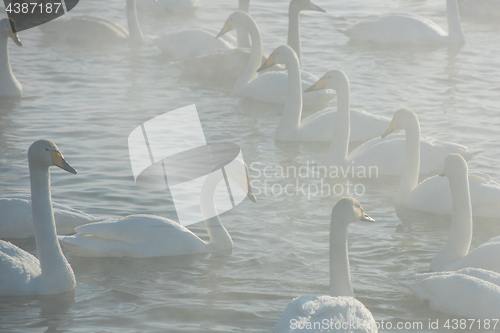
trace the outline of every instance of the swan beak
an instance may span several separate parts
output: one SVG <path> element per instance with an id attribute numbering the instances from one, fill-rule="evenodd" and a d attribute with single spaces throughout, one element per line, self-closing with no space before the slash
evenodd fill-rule
<path id="1" fill-rule="evenodd" d="M 231 30 L 231 24 L 230 20 L 227 20 L 224 25 L 222 29 L 216 37 L 216 39 L 217 39 Z"/>
<path id="2" fill-rule="evenodd" d="M 11 28 L 9 32 L 9 37 L 11 37 L 14 42 L 19 46 L 22 46 L 22 44 L 18 36 L 17 31 L 15 24 L 13 20 L 10 20 L 11 26 Z"/>
<path id="3" fill-rule="evenodd" d="M 60 151 L 50 150 L 50 154 L 53 165 L 57 166 L 64 170 L 69 172 L 75 174 L 78 172 L 68 164 L 63 157 L 63 156 Z"/>
<path id="4" fill-rule="evenodd" d="M 371 222 L 375 222 L 375 220 L 369 216 L 367 214 L 363 213 L 364 216 L 362 217 L 360 221 Z"/>
<path id="5" fill-rule="evenodd" d="M 326 13 L 326 10 L 325 10 L 317 5 L 315 4 L 311 1 L 309 5 L 309 9 L 315 11 L 323 12 Z"/>
<path id="6" fill-rule="evenodd" d="M 322 89 L 325 89 L 326 83 L 328 79 L 327 77 L 323 77 L 310 87 L 303 92 L 307 93 L 305 92 L 310 92 Z"/>
<path id="7" fill-rule="evenodd" d="M 387 129 L 382 135 L 381 138 L 384 138 L 395 131 L 394 126 L 394 120 L 391 120 L 391 121 L 388 128 Z"/>
<path id="8" fill-rule="evenodd" d="M 262 71 L 274 65 L 275 65 L 275 59 L 276 55 L 275 54 L 271 54 L 268 58 L 257 71 L 258 72 Z"/>
<path id="9" fill-rule="evenodd" d="M 247 197 L 254 203 L 256 203 L 257 200 L 256 199 L 255 195 L 253 194 L 251 186 L 249 184 L 248 189 Z"/>

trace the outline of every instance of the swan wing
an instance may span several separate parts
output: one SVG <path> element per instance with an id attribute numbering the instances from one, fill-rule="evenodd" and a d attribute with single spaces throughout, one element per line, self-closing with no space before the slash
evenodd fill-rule
<path id="1" fill-rule="evenodd" d="M 447 34 L 444 30 L 432 21 L 424 17 L 413 14 L 393 13 L 395 14 L 387 14 L 383 16 L 366 20 L 359 23 L 344 30 L 340 31 L 354 41 L 370 42 L 386 44 L 429 44 L 440 43 Z"/>
<path id="2" fill-rule="evenodd" d="M 498 283 L 500 280 L 500 274 L 477 269 L 467 269 L 454 272 L 442 272 L 421 274 L 417 274 L 402 283 L 414 292 L 419 299 L 428 300 L 431 308 L 451 315 L 459 315 L 467 318 L 486 319 L 496 318 L 500 312 L 500 286 Z"/>
<path id="3" fill-rule="evenodd" d="M 41 272 L 39 262 L 37 258 L 23 250 L 8 242 L 0 241 L 0 295 L 24 295 L 31 294 L 34 289 L 33 282 L 36 277 L 40 276 Z"/>
<path id="4" fill-rule="evenodd" d="M 274 333 L 297 332 L 356 332 L 360 333 L 377 332 L 375 321 L 371 313 L 363 304 L 352 297 L 332 297 L 328 295 L 307 295 L 295 299 L 289 303 L 273 329 Z M 349 323 L 361 323 L 353 329 L 349 328 Z M 342 323 L 347 323 L 348 328 L 343 330 Z"/>
<path id="5" fill-rule="evenodd" d="M 451 270 L 456 270 L 469 267 L 487 270 L 487 272 L 493 272 L 500 273 L 500 237 L 496 237 L 485 243 L 471 251 L 464 257 L 446 266 L 446 269 Z M 500 279 L 496 279 L 495 283 L 500 286 Z M 500 278 L 500 274 L 494 275 Z M 487 281 L 493 282 L 491 279 Z"/>
<path id="6" fill-rule="evenodd" d="M 75 255 L 95 257 L 134 257 L 138 258 L 149 257 L 165 256 L 206 252 L 207 244 L 179 223 L 166 218 L 150 215 L 132 215 L 119 220 L 113 220 L 87 224 L 76 228 L 77 235 L 71 236 L 60 236 L 59 239 L 63 245 L 72 251 Z"/>

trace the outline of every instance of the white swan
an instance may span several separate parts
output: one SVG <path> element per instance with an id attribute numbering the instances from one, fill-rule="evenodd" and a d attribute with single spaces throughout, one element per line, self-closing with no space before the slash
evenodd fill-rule
<path id="1" fill-rule="evenodd" d="M 76 174 L 75 170 L 67 164 L 57 147 L 53 142 L 46 140 L 39 140 L 31 145 L 28 152 L 32 201 L 33 219 L 37 249 L 38 259 L 21 249 L 8 242 L 0 241 L 0 296 L 11 295 L 15 296 L 24 295 L 55 294 L 73 290 L 75 286 L 75 279 L 72 269 L 63 254 L 57 239 L 51 200 L 49 167 L 55 165 L 66 171 Z"/>
<path id="2" fill-rule="evenodd" d="M 287 97 L 288 85 L 289 80 L 287 75 L 284 71 L 263 73 L 259 77 L 255 71 L 261 64 L 260 60 L 256 57 L 251 57 L 244 74 L 240 76 L 233 88 L 233 93 L 238 96 L 244 98 L 253 99 L 262 102 L 285 105 Z M 300 58 L 301 48 L 299 26 L 299 13 L 303 10 L 311 10 L 324 12 L 324 10 L 309 0 L 291 0 L 289 8 L 289 19 L 288 44 L 294 51 L 299 52 L 298 57 L 300 67 Z M 235 12 L 229 17 L 219 35 L 223 35 L 230 30 L 237 28 L 243 28 L 249 32 L 252 43 L 252 53 L 258 53 L 262 54 L 262 46 L 259 28 L 253 19 L 249 16 L 247 17 Z M 323 90 L 303 96 L 303 107 L 310 110 L 321 110 L 327 107 L 328 103 L 334 96 L 330 91 Z M 318 80 L 317 76 L 302 70 L 299 74 L 304 85 L 309 86 Z"/>
<path id="3" fill-rule="evenodd" d="M 448 178 L 436 176 L 428 178 L 419 184 L 418 183 L 420 163 L 420 150 L 417 143 L 420 139 L 420 133 L 417 116 L 411 111 L 406 109 L 401 109 L 395 113 L 389 129 L 384 135 L 385 136 L 397 130 L 402 129 L 406 131 L 406 138 L 403 168 L 400 184 L 395 199 L 396 204 L 412 209 L 434 214 L 447 215 L 452 215 L 452 198 Z M 478 175 L 470 174 L 469 179 L 473 215 L 478 216 L 496 218 L 500 217 L 500 185 L 487 178 L 482 177 Z M 468 156 L 467 150 L 462 150 L 463 156 Z"/>
<path id="4" fill-rule="evenodd" d="M 463 17 L 479 20 L 482 22 L 489 22 L 498 24 L 500 21 L 500 0 L 459 0 L 458 2 L 460 14 Z"/>
<path id="5" fill-rule="evenodd" d="M 147 10 L 157 12 L 164 12 L 175 15 L 180 14 L 189 14 L 195 12 L 201 5 L 198 0 L 158 0 L 157 3 L 154 3 L 150 0 L 140 0 L 136 3 L 139 10 Z"/>
<path id="6" fill-rule="evenodd" d="M 465 318 L 490 320 L 498 318 L 500 311 L 500 274 L 482 269 L 470 268 L 465 268 L 455 272 L 445 272 L 417 274 L 402 283 L 414 292 L 419 299 L 428 300 L 430 307 L 434 310 L 443 312 L 452 315 L 460 316 Z M 489 328 L 483 327 L 486 329 L 494 328 L 492 324 Z"/>
<path id="7" fill-rule="evenodd" d="M 178 222 L 162 217 L 151 215 L 133 215 L 118 220 L 93 223 L 80 226 L 76 228 L 76 234 L 72 236 L 59 236 L 62 245 L 75 255 L 87 257 L 128 257 L 141 258 L 203 253 L 220 251 L 232 249 L 233 245 L 232 239 L 220 220 L 216 212 L 214 196 L 217 185 L 223 180 L 222 172 L 217 172 L 208 176 L 202 188 L 201 197 L 201 212 L 213 212 L 213 218 L 204 220 L 210 238 L 209 242 L 204 241 Z M 244 189 L 248 189 L 248 197 L 255 203 L 255 198 L 251 191 L 248 171 L 242 173 L 241 170 L 246 170 L 246 166 L 235 171 L 226 170 L 228 178 L 234 181 Z"/>
<path id="8" fill-rule="evenodd" d="M 365 174 L 377 175 L 401 176 L 404 166 L 405 147 L 416 140 L 406 140 L 404 136 L 394 136 L 387 138 L 376 138 L 368 141 L 356 148 L 348 154 L 348 146 L 350 135 L 350 129 L 349 82 L 347 76 L 340 70 L 330 72 L 331 85 L 337 92 L 337 113 L 335 122 L 332 129 L 333 135 L 329 149 L 323 161 L 324 166 L 338 168 L 353 168 L 356 172 L 365 170 Z M 432 139 L 430 140 L 420 140 L 421 159 L 420 164 L 420 173 L 424 175 L 442 173 L 445 158 L 450 153 L 458 152 L 468 159 L 472 158 L 477 152 L 468 149 L 461 145 Z M 392 121 L 388 131 L 382 136 L 384 137 L 391 132 Z M 419 132 L 418 119 L 416 123 L 418 134 Z"/>
<path id="9" fill-rule="evenodd" d="M 153 41 L 163 53 L 170 58 L 182 61 L 178 65 L 187 75 L 194 76 L 198 74 L 204 76 L 200 73 L 195 73 L 199 70 L 197 66 L 191 62 L 191 58 L 195 58 L 206 55 L 211 56 L 216 50 L 225 51 L 234 50 L 237 44 L 239 48 L 245 47 L 246 48 L 250 47 L 248 36 L 247 32 L 238 31 L 237 41 L 230 35 L 218 39 L 217 32 L 209 29 L 189 29 L 175 32 L 164 33 Z M 250 0 L 239 0 L 239 10 L 249 12 L 249 4 Z M 210 59 L 205 60 L 208 66 L 214 60 Z M 203 59 L 197 59 L 196 62 L 204 62 Z M 244 56 L 244 62 L 248 60 Z"/>
<path id="10" fill-rule="evenodd" d="M 473 226 L 469 188 L 469 184 L 467 175 L 468 169 L 466 161 L 459 154 L 450 154 L 445 161 L 444 173 L 449 180 L 449 185 L 451 190 L 453 209 L 450 235 L 444 248 L 435 256 L 431 262 L 430 267 L 432 271 L 438 271 L 457 270 L 463 268 L 469 267 L 486 269 L 500 273 L 500 236 L 490 239 L 489 241 L 469 252 L 472 235 L 472 224 Z"/>
<path id="11" fill-rule="evenodd" d="M 349 143 L 362 143 L 381 135 L 390 123 L 390 119 L 386 117 L 377 115 L 373 115 L 362 110 L 358 110 L 350 109 L 350 115 L 351 123 Z M 313 131 L 323 136 L 316 141 L 323 141 L 330 142 L 333 134 L 331 130 L 335 123 L 337 111 L 332 109 L 327 109 L 310 116 L 301 123 L 313 123 L 312 127 L 317 130 Z M 323 89 L 335 89 L 335 82 L 331 80 L 336 74 L 336 70 L 328 72 L 314 84 L 304 91 L 306 93 L 316 91 Z M 337 92 L 342 94 L 342 91 Z"/>
<path id="12" fill-rule="evenodd" d="M 0 97 L 5 96 L 9 96 L 18 97 L 22 96 L 22 87 L 21 85 L 14 75 L 11 68 L 8 49 L 8 40 L 9 36 L 18 46 L 23 46 L 15 30 L 15 21 L 6 18 L 1 20 L 0 21 Z"/>
<path id="13" fill-rule="evenodd" d="M 34 236 L 33 220 L 31 202 L 31 196 L 22 194 L 13 194 L 0 197 L 0 238 L 25 238 Z M 101 220 L 87 214 L 64 205 L 53 202 L 53 211 L 57 230 L 57 234 L 62 235 L 70 234 L 75 232 L 75 227 L 85 224 Z"/>
<path id="14" fill-rule="evenodd" d="M 384 44 L 417 45 L 461 44 L 465 43 L 465 37 L 461 27 L 459 13 L 457 4 L 457 0 L 447 0 L 448 33 L 431 20 L 414 14 L 390 14 L 360 22 L 346 29 L 339 30 L 352 40 L 362 42 L 370 42 Z"/>
<path id="15" fill-rule="evenodd" d="M 127 21 L 129 30 L 112 21 L 98 17 L 90 16 L 73 16 L 66 19 L 58 19 L 45 23 L 39 27 L 45 35 L 56 40 L 62 40 L 69 44 L 87 47 L 92 46 L 105 46 L 109 44 L 119 43 L 128 41 L 135 44 L 141 44 L 143 41 L 143 35 L 138 20 L 136 8 L 136 0 L 126 0 Z"/>
<path id="16" fill-rule="evenodd" d="M 299 297 L 290 302 L 273 328 L 273 332 L 278 333 L 305 331 L 310 332 L 368 332 L 372 333 L 377 332 L 376 323 L 371 313 L 362 303 L 355 299 L 351 284 L 348 253 L 347 248 L 347 230 L 350 223 L 358 221 L 374 222 L 374 220 L 365 214 L 359 202 L 352 198 L 343 198 L 335 206 L 332 211 L 330 229 L 330 290 L 329 295 L 314 294 Z M 360 322 L 359 329 L 349 330 L 349 323 L 355 323 Z M 329 324 L 324 326 L 325 321 Z"/>

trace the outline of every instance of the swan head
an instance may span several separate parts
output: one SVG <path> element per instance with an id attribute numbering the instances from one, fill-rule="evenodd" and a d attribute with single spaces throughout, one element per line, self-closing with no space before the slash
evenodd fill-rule
<path id="1" fill-rule="evenodd" d="M 28 150 L 28 158 L 30 165 L 33 163 L 37 165 L 42 166 L 48 168 L 51 166 L 57 166 L 62 169 L 71 173 L 75 174 L 78 172 L 68 164 L 65 160 L 62 154 L 59 150 L 57 146 L 52 141 L 46 140 L 38 140 L 31 145 Z"/>
<path id="2" fill-rule="evenodd" d="M 449 178 L 449 179 L 466 177 L 468 173 L 468 168 L 467 163 L 463 157 L 459 154 L 455 153 L 451 153 L 446 157 L 444 166 L 444 170 L 441 176 L 445 176 Z"/>
<path id="3" fill-rule="evenodd" d="M 230 163 L 223 167 L 223 171 L 227 176 L 227 178 L 233 181 L 243 189 L 247 193 L 247 197 L 254 203 L 256 202 L 256 198 L 253 192 L 251 185 L 251 181 L 248 167 L 245 162 L 237 158 Z M 218 167 L 215 169 L 222 169 Z"/>
<path id="4" fill-rule="evenodd" d="M 304 10 L 310 10 L 322 12 L 326 12 L 324 9 L 315 4 L 310 0 L 292 0 L 290 3 L 289 8 L 290 12 L 291 10 L 298 12 Z"/>
<path id="5" fill-rule="evenodd" d="M 255 21 L 253 19 L 248 13 L 241 11 L 235 11 L 229 16 L 220 32 L 219 33 L 216 37 L 216 39 L 222 36 L 228 32 L 229 31 L 242 27 L 246 26 L 250 23 L 246 23 L 253 21 L 254 25 L 256 25 Z"/>
<path id="6" fill-rule="evenodd" d="M 331 220 L 332 224 L 334 221 L 334 219 L 339 222 L 341 221 L 347 224 L 358 221 L 375 222 L 375 220 L 366 214 L 360 204 L 358 200 L 350 197 L 346 197 L 337 202 L 332 211 Z"/>
<path id="7" fill-rule="evenodd" d="M 5 19 L 0 20 L 0 34 L 4 36 L 12 38 L 12 39 L 18 46 L 22 46 L 22 44 L 18 36 L 17 31 L 16 24 L 14 20 L 9 18 L 5 18 Z"/>
<path id="8" fill-rule="evenodd" d="M 337 91 L 344 89 L 349 86 L 349 81 L 346 75 L 343 71 L 339 70 L 332 70 L 328 72 L 315 83 L 310 87 L 303 92 L 311 92 L 323 89 L 333 89 Z"/>
<path id="9" fill-rule="evenodd" d="M 295 57 L 298 64 L 298 59 L 296 54 L 294 50 L 288 45 L 283 45 L 278 47 L 272 52 L 268 58 L 256 72 L 260 72 L 273 66 L 277 64 L 285 64 L 285 65 L 289 62 L 291 58 Z"/>
<path id="10" fill-rule="evenodd" d="M 415 113 L 410 110 L 405 108 L 401 108 L 395 112 L 391 121 L 386 131 L 382 134 L 381 138 L 384 138 L 390 134 L 396 132 L 400 130 L 406 130 L 409 124 L 415 124 L 415 119 L 418 124 L 418 119 Z"/>

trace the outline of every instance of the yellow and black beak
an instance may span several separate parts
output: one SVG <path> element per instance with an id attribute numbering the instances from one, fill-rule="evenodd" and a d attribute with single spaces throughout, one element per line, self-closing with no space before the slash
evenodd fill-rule
<path id="1" fill-rule="evenodd" d="M 325 89 L 326 83 L 328 79 L 327 77 L 320 78 L 317 82 L 303 92 L 310 92 L 318 90 Z"/>
<path id="2" fill-rule="evenodd" d="M 231 30 L 231 21 L 229 18 L 225 23 L 222 29 L 216 37 L 216 39 L 222 36 L 227 33 L 227 32 Z"/>
<path id="3" fill-rule="evenodd" d="M 257 71 L 258 72 L 260 72 L 266 69 L 275 65 L 275 60 L 276 54 L 271 54 L 268 58 Z"/>
<path id="4" fill-rule="evenodd" d="M 392 119 L 389 125 L 389 126 L 386 131 L 382 134 L 381 138 L 384 138 L 390 134 L 394 132 L 395 132 L 394 123 L 394 119 Z"/>
<path id="5" fill-rule="evenodd" d="M 248 166 L 245 164 L 246 177 L 247 185 L 247 197 L 254 203 L 256 202 L 256 198 L 254 194 L 253 193 L 251 185 L 251 180 L 249 174 Z"/>
<path id="6" fill-rule="evenodd" d="M 369 216 L 367 214 L 363 213 L 364 216 L 362 217 L 360 221 L 371 222 L 375 222 L 375 220 Z"/>
<path id="7" fill-rule="evenodd" d="M 318 12 L 322 12 L 326 13 L 326 10 L 325 10 L 319 6 L 311 2 L 310 2 L 309 6 L 309 10 L 318 11 Z"/>
<path id="8" fill-rule="evenodd" d="M 77 173 L 77 171 L 67 163 L 60 152 L 56 150 L 50 150 L 50 154 L 53 165 L 57 166 L 66 171 L 75 174 Z"/>
<path id="9" fill-rule="evenodd" d="M 14 42 L 19 46 L 22 46 L 22 44 L 18 36 L 15 22 L 13 19 L 9 19 L 11 27 L 9 33 L 9 37 L 11 37 Z"/>

